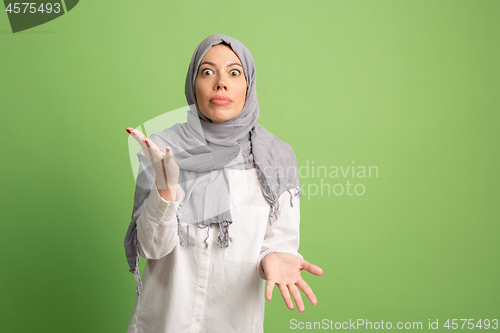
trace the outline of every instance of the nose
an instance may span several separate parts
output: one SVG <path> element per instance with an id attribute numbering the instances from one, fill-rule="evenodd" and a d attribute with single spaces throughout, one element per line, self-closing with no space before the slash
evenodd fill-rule
<path id="1" fill-rule="evenodd" d="M 222 89 L 223 90 L 227 90 L 228 87 L 227 86 L 222 79 L 223 78 L 219 78 L 216 83 L 216 90 Z"/>

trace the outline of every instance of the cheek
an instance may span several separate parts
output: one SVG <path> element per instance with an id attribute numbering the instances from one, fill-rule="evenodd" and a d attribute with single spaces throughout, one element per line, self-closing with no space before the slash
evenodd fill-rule
<path id="1" fill-rule="evenodd" d="M 199 84 L 198 81 L 195 81 L 194 89 L 195 93 L 197 96 L 201 93 L 200 90 Z"/>
<path id="2" fill-rule="evenodd" d="M 247 89 L 246 82 L 245 80 L 239 87 L 239 94 L 238 94 L 243 101 L 243 103 L 245 102 Z"/>
<path id="3" fill-rule="evenodd" d="M 194 85 L 195 94 L 198 96 L 199 95 L 203 95 L 205 89 L 204 88 L 204 84 L 203 80 L 198 80 L 198 78 L 197 78 Z"/>
<path id="4" fill-rule="evenodd" d="M 202 87 L 198 86 L 195 86 L 195 94 L 196 100 L 198 104 L 203 103 L 204 99 L 205 101 L 204 95 L 205 97 Z"/>

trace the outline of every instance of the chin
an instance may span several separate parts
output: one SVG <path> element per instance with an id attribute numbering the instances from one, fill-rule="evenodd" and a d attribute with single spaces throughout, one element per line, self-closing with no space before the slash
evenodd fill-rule
<path id="1" fill-rule="evenodd" d="M 209 118 L 211 119 L 213 123 L 221 123 L 231 119 L 233 118 L 226 118 L 222 119 L 218 118 Z"/>
<path id="2" fill-rule="evenodd" d="M 230 111 L 218 111 L 220 112 L 212 113 L 211 118 L 209 115 L 208 119 L 209 117 L 212 121 L 213 122 L 224 122 L 233 118 L 238 114 Z"/>

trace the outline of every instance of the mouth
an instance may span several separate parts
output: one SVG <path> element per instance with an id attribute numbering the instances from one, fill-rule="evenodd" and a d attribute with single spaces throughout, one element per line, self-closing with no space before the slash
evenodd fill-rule
<path id="1" fill-rule="evenodd" d="M 219 105 L 227 105 L 231 103 L 232 103 L 232 101 L 229 97 L 222 95 L 216 95 L 218 96 L 214 96 L 211 100 L 210 98 L 210 102 Z"/>

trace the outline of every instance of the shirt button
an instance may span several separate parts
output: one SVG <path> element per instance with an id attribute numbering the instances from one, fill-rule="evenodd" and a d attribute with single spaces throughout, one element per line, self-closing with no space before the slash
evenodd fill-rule
<path id="1" fill-rule="evenodd" d="M 201 288 L 204 288 L 204 284 L 199 284 L 200 289 Z"/>
<path id="2" fill-rule="evenodd" d="M 201 319 L 199 318 L 194 319 L 197 321 L 195 322 L 201 322 Z"/>
<path id="3" fill-rule="evenodd" d="M 205 250 L 203 250 L 202 253 L 203 255 L 207 255 L 209 253 Z"/>

